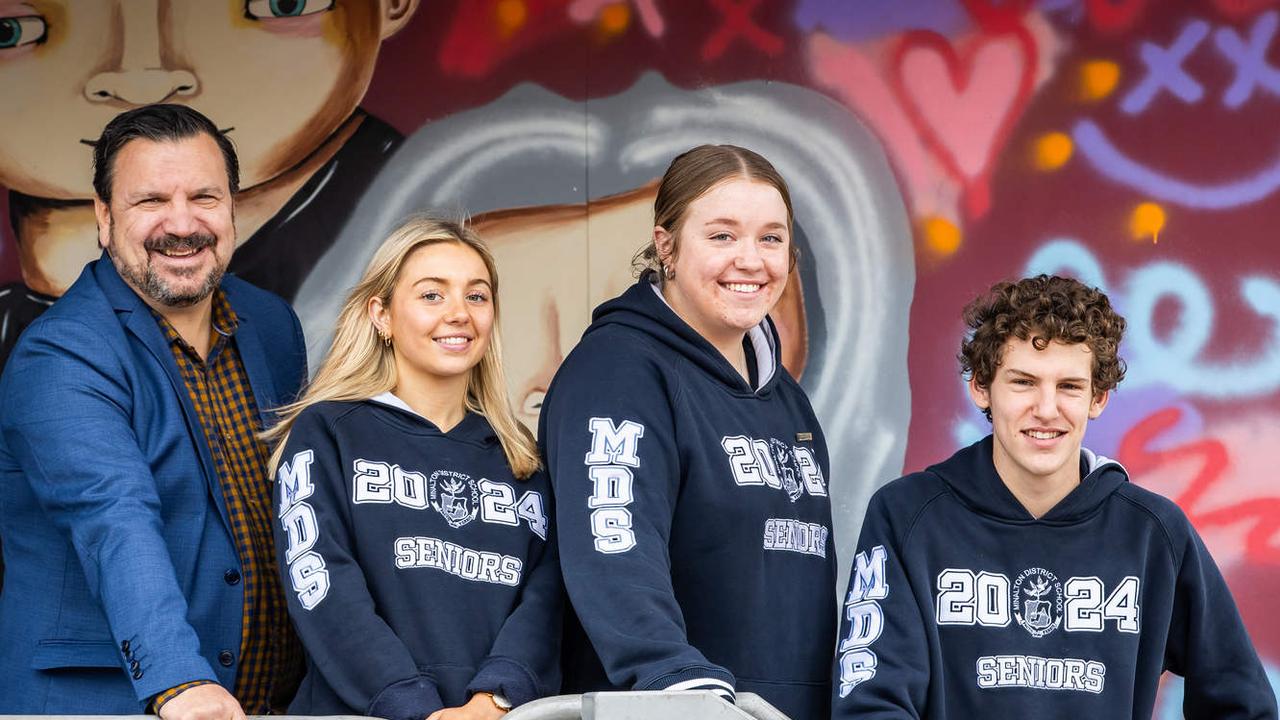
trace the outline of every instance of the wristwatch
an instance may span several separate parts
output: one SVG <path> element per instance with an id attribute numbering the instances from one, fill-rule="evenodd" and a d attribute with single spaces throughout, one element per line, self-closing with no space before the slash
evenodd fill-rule
<path id="1" fill-rule="evenodd" d="M 510 711 L 513 707 L 510 701 L 503 695 L 496 693 L 486 693 L 497 708 L 503 711 Z"/>

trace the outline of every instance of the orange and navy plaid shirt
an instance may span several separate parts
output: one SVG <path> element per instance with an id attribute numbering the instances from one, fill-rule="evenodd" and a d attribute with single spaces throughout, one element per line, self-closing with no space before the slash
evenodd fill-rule
<path id="1" fill-rule="evenodd" d="M 296 688 L 302 672 L 302 650 L 290 623 L 275 560 L 272 527 L 271 501 L 272 483 L 267 471 L 269 452 L 258 436 L 262 425 L 246 371 L 233 338 L 239 321 L 221 288 L 213 294 L 212 311 L 213 345 L 205 359 L 160 315 L 152 311 L 168 341 L 211 452 L 241 567 L 227 572 L 227 583 L 244 582 L 241 647 L 239 658 L 219 658 L 219 662 L 239 664 L 233 693 L 248 716 L 284 711 Z M 154 711 L 185 689 L 211 681 L 197 680 L 156 695 L 152 705 Z"/>

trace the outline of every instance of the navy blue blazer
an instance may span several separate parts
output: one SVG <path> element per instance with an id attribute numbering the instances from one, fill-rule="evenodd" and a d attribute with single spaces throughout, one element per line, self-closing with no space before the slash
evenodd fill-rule
<path id="1" fill-rule="evenodd" d="M 106 255 L 88 266 L 67 293 L 23 333 L 0 379 L 0 523 L 6 575 L 0 602 L 0 713 L 139 714 L 151 696 L 183 682 L 205 677 L 233 689 L 240 651 L 243 584 L 214 463 L 168 344 L 144 302 L 120 277 Z M 221 284 L 241 323 L 234 337 L 265 424 L 272 409 L 294 398 L 306 375 L 305 350 L 299 321 L 284 300 L 228 275 Z"/>

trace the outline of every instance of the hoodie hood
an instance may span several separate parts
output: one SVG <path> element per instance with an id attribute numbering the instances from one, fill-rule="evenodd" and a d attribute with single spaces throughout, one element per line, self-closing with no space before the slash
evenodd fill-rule
<path id="1" fill-rule="evenodd" d="M 369 398 L 369 402 L 378 406 L 387 412 L 382 413 L 388 420 L 403 430 L 416 434 L 446 437 L 450 439 L 481 444 L 498 443 L 497 435 L 482 415 L 469 410 L 457 425 L 447 432 L 443 432 L 430 420 L 413 409 L 402 399 L 389 391 L 376 396 Z"/>
<path id="2" fill-rule="evenodd" d="M 600 305 L 593 311 L 592 322 L 583 337 L 610 326 L 629 327 L 648 335 L 673 353 L 684 358 L 737 394 L 764 394 L 775 385 L 781 374 L 779 339 L 771 318 L 767 316 L 760 324 L 748 331 L 747 336 L 754 350 L 759 379 L 759 387 L 753 390 L 748 383 L 716 348 L 680 317 L 666 302 L 655 283 L 656 275 L 653 270 L 646 270 L 637 282 L 621 295 Z"/>
<path id="3" fill-rule="evenodd" d="M 1001 520 L 1021 522 L 1037 521 L 1018 501 L 999 476 L 993 463 L 993 437 L 989 435 L 982 440 L 959 451 L 946 461 L 929 467 L 928 471 L 940 477 L 955 496 L 976 512 Z M 1082 520 L 1092 514 L 1111 494 L 1128 481 L 1127 471 L 1117 462 L 1081 448 L 1081 483 L 1038 521 L 1043 522 L 1068 524 Z"/>

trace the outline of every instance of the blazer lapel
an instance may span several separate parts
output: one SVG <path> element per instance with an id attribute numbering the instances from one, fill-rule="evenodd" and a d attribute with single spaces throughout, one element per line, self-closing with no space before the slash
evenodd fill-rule
<path id="1" fill-rule="evenodd" d="M 271 411 L 281 402 L 266 351 L 251 314 L 244 312 L 240 308 L 233 305 L 238 321 L 238 325 L 234 335 L 234 341 L 248 376 L 251 389 L 262 427 L 266 428 L 272 425 Z"/>
<path id="2" fill-rule="evenodd" d="M 121 318 L 125 327 L 150 354 L 169 379 L 172 391 L 180 406 L 189 435 L 194 444 L 206 484 L 224 523 L 229 530 L 231 526 L 210 450 L 189 393 L 163 334 L 145 303 L 118 275 L 111 261 L 104 253 L 94 270 L 102 290 L 117 312 L 125 316 Z"/>

